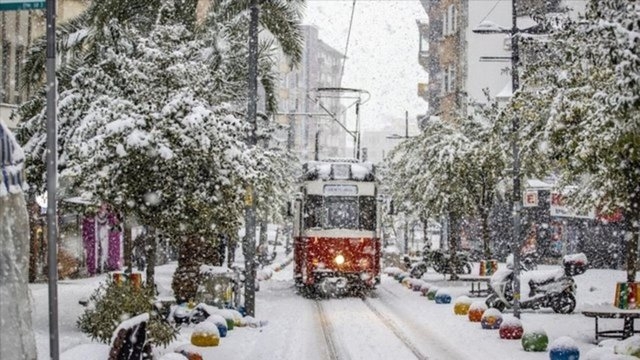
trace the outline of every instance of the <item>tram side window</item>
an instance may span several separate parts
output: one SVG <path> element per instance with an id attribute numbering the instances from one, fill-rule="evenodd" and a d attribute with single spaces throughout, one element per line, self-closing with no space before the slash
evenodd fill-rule
<path id="1" fill-rule="evenodd" d="M 355 197 L 332 197 L 334 196 L 325 198 L 325 206 L 327 214 L 325 228 L 358 229 L 358 203 Z"/>
<path id="2" fill-rule="evenodd" d="M 360 219 L 360 229 L 365 230 L 375 230 L 376 226 L 376 202 L 375 197 L 371 196 L 362 196 L 359 198 L 360 204 L 360 211 L 359 215 Z"/>
<path id="3" fill-rule="evenodd" d="M 305 202 L 304 209 L 304 227 L 307 228 L 322 227 L 323 225 L 322 219 L 323 197 L 319 195 L 308 195 Z"/>

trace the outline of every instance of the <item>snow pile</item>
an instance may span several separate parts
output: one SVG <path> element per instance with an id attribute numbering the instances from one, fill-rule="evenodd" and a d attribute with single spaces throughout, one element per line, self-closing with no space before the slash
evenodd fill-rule
<path id="1" fill-rule="evenodd" d="M 388 275 L 390 276 L 394 276 L 402 272 L 403 272 L 403 270 L 397 267 L 387 267 L 383 269 L 383 273 Z"/>
<path id="2" fill-rule="evenodd" d="M 206 321 L 205 321 L 196 325 L 194 329 L 193 333 L 198 333 L 203 334 L 214 335 L 219 338 L 220 334 L 218 328 L 215 323 Z"/>
<path id="3" fill-rule="evenodd" d="M 92 343 L 90 344 L 82 344 L 74 347 L 60 354 L 60 358 L 66 360 L 104 360 L 109 358 L 110 346 L 103 344 L 96 344 Z M 172 360 L 170 359 L 164 359 L 167 360 Z M 177 359 L 180 360 L 185 360 L 183 359 Z"/>
<path id="4" fill-rule="evenodd" d="M 122 330 L 128 330 L 138 326 L 144 322 L 149 322 L 149 315 L 150 314 L 146 313 L 141 314 L 126 320 L 120 323 L 113 333 L 111 341 L 111 344 L 113 344 L 117 337 L 117 334 Z"/>
<path id="5" fill-rule="evenodd" d="M 522 323 L 521 320 L 513 316 L 505 316 L 503 317 L 502 326 L 509 327 L 522 327 Z"/>
<path id="6" fill-rule="evenodd" d="M 199 270 L 201 275 L 207 275 L 226 274 L 234 272 L 226 266 L 219 266 L 201 265 Z"/>
<path id="7" fill-rule="evenodd" d="M 168 353 L 164 355 L 158 360 L 187 360 L 188 358 L 181 354 L 177 353 Z"/>
<path id="8" fill-rule="evenodd" d="M 640 358 L 640 335 L 635 335 L 631 337 L 621 341 L 614 346 L 615 353 L 617 354 L 634 356 Z"/>
<path id="9" fill-rule="evenodd" d="M 585 254 L 583 253 L 579 253 L 575 254 L 569 254 L 564 256 L 563 259 L 563 263 L 566 263 L 587 264 L 588 260 Z"/>
<path id="10" fill-rule="evenodd" d="M 457 297 L 454 303 L 455 304 L 466 304 L 471 305 L 473 302 L 471 298 L 465 295 L 463 295 L 458 297 Z"/>

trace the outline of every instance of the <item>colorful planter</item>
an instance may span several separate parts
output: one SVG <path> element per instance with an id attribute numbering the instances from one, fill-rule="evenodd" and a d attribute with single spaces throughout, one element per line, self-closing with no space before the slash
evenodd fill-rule
<path id="1" fill-rule="evenodd" d="M 431 286 L 431 285 L 427 283 L 423 283 L 420 290 L 422 296 L 427 296 L 427 294 Z"/>
<path id="2" fill-rule="evenodd" d="M 196 326 L 191 336 L 191 344 L 201 347 L 211 347 L 218 346 L 220 341 L 220 335 L 217 326 L 213 323 L 204 321 Z"/>
<path id="3" fill-rule="evenodd" d="M 549 342 L 547 334 L 544 330 L 535 330 L 533 331 L 528 331 L 523 334 L 521 342 L 524 350 L 530 352 L 542 352 L 546 351 Z"/>
<path id="4" fill-rule="evenodd" d="M 472 300 L 467 296 L 459 296 L 454 302 L 454 314 L 459 315 L 467 315 L 469 311 L 469 309 L 472 303 Z"/>
<path id="5" fill-rule="evenodd" d="M 427 296 L 428 300 L 435 300 L 435 297 L 439 289 L 437 287 L 433 286 L 431 287 L 430 287 L 427 293 Z"/>
<path id="6" fill-rule="evenodd" d="M 474 322 L 480 322 L 482 318 L 483 314 L 487 309 L 486 303 L 482 302 L 475 302 L 470 305 L 468 313 L 468 317 L 469 321 Z"/>
<path id="7" fill-rule="evenodd" d="M 451 303 L 451 295 L 448 294 L 448 293 L 441 290 L 435 294 L 435 303 L 438 304 L 447 304 Z"/>
<path id="8" fill-rule="evenodd" d="M 522 338 L 524 332 L 522 324 L 520 320 L 514 317 L 504 317 L 499 329 L 499 335 L 501 339 L 517 340 Z"/>
<path id="9" fill-rule="evenodd" d="M 213 314 L 208 317 L 205 321 L 214 323 L 218 329 L 221 338 L 222 338 L 226 337 L 227 331 L 228 333 L 227 323 L 223 316 L 217 314 Z"/>
<path id="10" fill-rule="evenodd" d="M 549 348 L 549 352 L 550 360 L 579 360 L 579 351 L 577 346 L 575 342 L 572 338 L 567 336 L 563 336 L 553 341 Z"/>
<path id="11" fill-rule="evenodd" d="M 502 314 L 499 310 L 494 308 L 490 308 L 485 311 L 484 312 L 481 318 L 481 328 L 486 329 L 492 330 L 499 329 L 502 323 L 503 319 Z"/>

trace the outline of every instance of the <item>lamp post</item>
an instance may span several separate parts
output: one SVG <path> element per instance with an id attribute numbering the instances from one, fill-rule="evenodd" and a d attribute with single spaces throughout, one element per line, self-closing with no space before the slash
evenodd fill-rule
<path id="1" fill-rule="evenodd" d="M 255 204 L 254 189 L 249 187 L 245 196 L 245 235 L 242 244 L 243 252 L 245 259 L 245 310 L 248 315 L 255 316 L 255 281 L 256 275 L 255 252 L 256 209 Z M 251 0 L 250 7 L 249 42 L 249 47 L 248 62 L 249 66 L 248 77 L 248 120 L 251 126 L 248 142 L 249 146 L 256 146 L 257 142 L 256 132 L 257 122 L 257 75 L 258 53 L 258 25 L 259 17 L 258 0 Z"/>
<path id="2" fill-rule="evenodd" d="M 520 213 L 522 206 L 520 176 L 519 141 L 518 137 L 519 131 L 519 119 L 515 115 L 512 120 L 512 125 L 513 181 L 513 207 L 512 211 L 513 223 L 513 239 L 512 243 L 514 283 L 513 284 L 513 309 L 515 317 L 520 318 L 520 242 Z M 510 29 L 491 23 L 485 22 L 481 23 L 479 27 L 473 30 L 474 33 L 485 34 L 510 34 L 511 46 L 511 68 L 512 96 L 519 87 L 518 68 L 519 56 L 517 36 L 520 31 L 517 27 L 516 0 L 512 0 L 512 23 Z"/>
<path id="3" fill-rule="evenodd" d="M 387 136 L 387 139 L 403 139 L 405 140 L 411 138 L 408 134 L 408 111 L 405 111 L 405 135 L 403 136 L 396 134 L 392 134 L 391 136 Z M 405 217 L 404 232 L 404 254 L 408 253 L 408 221 Z"/>

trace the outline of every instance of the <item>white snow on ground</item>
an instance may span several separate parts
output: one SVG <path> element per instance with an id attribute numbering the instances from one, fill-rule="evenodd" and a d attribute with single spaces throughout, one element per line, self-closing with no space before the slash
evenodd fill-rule
<path id="1" fill-rule="evenodd" d="M 387 275 L 383 275 L 381 286 L 365 301 L 385 318 L 385 322 L 392 324 L 416 350 L 434 360 L 474 359 L 478 360 L 549 359 L 549 353 L 524 352 L 519 340 L 500 340 L 497 330 L 483 330 L 479 323 L 468 322 L 467 317 L 453 314 L 453 304 L 438 304 L 405 287 Z M 218 346 L 201 351 L 205 359 L 328 359 L 329 355 L 316 302 L 296 294 L 292 279 L 292 264 L 262 283 L 256 299 L 256 319 L 268 321 L 268 325 L 256 328 L 237 327 L 229 331 Z M 391 330 L 359 298 L 321 300 L 339 359 L 412 359 L 416 358 Z M 558 315 L 547 309 L 536 311 L 524 310 L 521 318 L 525 329 L 545 329 L 551 342 L 563 336 L 569 336 L 574 340 L 582 355 L 594 347 L 594 320 L 581 315 L 580 310 L 594 305 L 613 302 L 616 282 L 626 279 L 623 271 L 589 269 L 585 274 L 576 276 L 578 307 L 572 315 Z M 95 344 L 76 328 L 75 322 L 84 309 L 77 300 L 87 298 L 105 276 L 94 278 L 59 282 L 60 322 L 60 346 L 64 360 L 95 359 L 96 353 L 82 357 L 81 344 Z M 33 315 L 39 358 L 48 358 L 48 316 L 46 284 L 31 284 L 35 307 Z M 458 296 L 466 295 L 470 287 L 470 283 L 446 281 L 444 276 L 430 269 L 423 279 L 428 282 L 448 291 L 454 301 Z M 156 355 L 166 354 L 188 343 L 194 327 L 185 327 L 177 340 L 167 348 L 155 349 Z M 157 267 L 157 281 L 165 291 L 170 288 L 171 275 L 176 263 Z M 600 320 L 601 328 L 622 328 L 622 319 Z M 94 345 L 84 345 L 86 349 L 105 349 Z M 553 270 L 552 266 L 540 266 L 544 270 Z M 483 299 L 471 298 L 476 302 Z"/>

